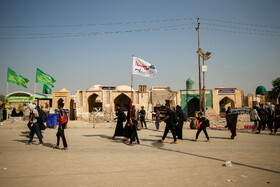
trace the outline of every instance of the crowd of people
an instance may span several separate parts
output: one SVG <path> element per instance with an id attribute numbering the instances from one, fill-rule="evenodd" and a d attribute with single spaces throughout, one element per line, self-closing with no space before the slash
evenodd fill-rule
<path id="1" fill-rule="evenodd" d="M 138 136 L 137 131 L 142 129 L 143 127 L 147 128 L 145 120 L 146 112 L 143 106 L 138 114 L 140 117 L 140 125 L 136 119 L 136 113 L 135 106 L 132 106 L 132 111 L 129 105 L 125 105 L 128 111 L 127 116 L 121 109 L 121 107 L 118 103 L 116 106 L 116 118 L 117 122 L 114 134 L 110 139 L 115 139 L 117 135 L 123 137 L 122 141 L 129 141 L 128 145 L 132 145 L 132 142 L 136 140 L 138 145 L 140 142 Z M 157 141 L 163 143 L 165 139 L 170 131 L 173 137 L 173 142 L 170 144 L 177 144 L 177 139 L 183 139 L 183 125 L 186 120 L 186 116 L 178 104 L 174 110 L 170 109 L 170 105 L 168 102 L 165 106 L 166 112 L 165 116 L 161 119 L 159 109 L 156 109 L 155 116 L 155 122 L 156 130 L 159 130 L 159 126 L 160 122 L 165 122 L 166 124 L 164 132 L 162 138 Z M 207 139 L 206 141 L 209 142 L 209 138 L 207 133 L 206 128 L 209 124 L 209 120 L 202 116 L 202 113 L 198 113 L 197 119 L 200 127 L 197 132 L 196 137 L 193 141 L 197 141 L 199 134 L 203 130 L 205 134 Z M 126 122 L 124 128 L 123 126 L 123 122 Z M 208 125 L 206 124 L 208 120 Z M 131 111 L 131 115 L 130 112 Z"/>
<path id="2" fill-rule="evenodd" d="M 147 130 L 146 117 L 146 112 L 143 105 L 137 115 L 136 112 L 135 105 L 130 110 L 130 105 L 125 105 L 127 111 L 127 115 L 122 111 L 120 105 L 116 103 L 116 118 L 117 122 L 114 134 L 110 139 L 114 139 L 118 136 L 123 137 L 122 141 L 128 141 L 127 145 L 131 145 L 136 140 L 136 144 L 140 144 L 140 142 L 137 131 L 138 131 L 145 127 Z M 178 105 L 172 110 L 169 103 L 165 103 L 166 114 L 162 118 L 159 109 L 156 109 L 155 113 L 155 124 L 156 130 L 159 130 L 160 122 L 165 122 L 166 124 L 162 138 L 157 142 L 163 143 L 170 130 L 173 138 L 172 144 L 177 144 L 177 139 L 183 139 L 183 129 L 184 121 L 186 121 L 186 116 L 179 105 Z M 275 134 L 280 127 L 280 105 L 272 106 L 265 108 L 261 103 L 259 108 L 255 106 L 250 112 L 250 119 L 254 124 L 252 132 L 259 134 L 263 130 L 267 127 L 270 129 L 270 134 Z M 29 121 L 27 126 L 30 130 L 29 139 L 27 144 L 31 144 L 36 133 L 39 140 L 39 146 L 43 146 L 43 136 L 41 130 L 45 129 L 43 116 L 45 112 L 41 113 L 40 108 L 33 103 L 27 105 L 27 107 L 30 111 Z M 64 130 L 67 128 L 68 119 L 67 112 L 63 109 L 64 105 L 63 103 L 59 103 L 58 120 L 59 124 L 57 134 L 57 142 L 53 149 L 60 149 L 60 139 L 62 139 L 63 145 L 62 150 L 67 150 L 68 148 Z M 207 142 L 211 141 L 207 132 L 207 127 L 209 127 L 209 121 L 200 111 L 195 118 L 198 122 L 198 129 L 194 141 L 198 140 L 199 135 L 203 130 Z M 226 112 L 227 127 L 232 133 L 232 140 L 236 135 L 236 130 L 237 114 L 233 114 L 229 106 Z M 0 122 L 4 121 L 3 120 L 5 104 L 0 104 Z M 140 123 L 138 124 L 137 116 L 138 114 Z"/>
<path id="3" fill-rule="evenodd" d="M 26 105 L 30 112 L 28 125 L 27 125 L 30 130 L 30 134 L 28 135 L 29 139 L 27 143 L 29 145 L 32 143 L 34 135 L 36 134 L 39 140 L 39 144 L 37 145 L 41 146 L 44 144 L 43 141 L 43 136 L 41 130 L 43 130 L 46 128 L 44 124 L 46 118 L 44 111 L 41 112 L 41 109 L 33 103 Z M 59 144 L 60 146 L 60 139 L 62 139 L 63 145 L 62 151 L 63 150 L 68 150 L 68 147 L 64 131 L 67 127 L 68 119 L 67 112 L 63 109 L 64 105 L 63 103 L 59 103 L 58 106 L 59 110 L 58 113 L 59 113 L 57 121 L 59 122 L 58 130 L 56 135 L 57 137 L 57 144 L 52 148 L 56 149 L 60 149 Z"/>
<path id="4" fill-rule="evenodd" d="M 270 131 L 270 134 L 275 135 L 280 127 L 280 106 L 278 103 L 276 106 L 272 105 L 268 106 L 270 107 L 265 108 L 263 104 L 260 104 L 260 107 L 254 106 L 250 113 L 250 118 L 254 123 L 254 124 L 252 132 L 259 134 L 261 133 L 261 131 L 266 129 L 267 127 Z"/>

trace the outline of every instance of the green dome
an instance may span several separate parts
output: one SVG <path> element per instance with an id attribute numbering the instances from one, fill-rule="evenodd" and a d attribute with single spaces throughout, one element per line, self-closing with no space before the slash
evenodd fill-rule
<path id="1" fill-rule="evenodd" d="M 267 91 L 265 87 L 263 86 L 258 86 L 256 90 L 256 95 L 265 95 L 266 90 Z"/>
<path id="2" fill-rule="evenodd" d="M 186 84 L 186 89 L 189 90 L 194 90 L 195 82 L 191 77 L 187 79 Z"/>

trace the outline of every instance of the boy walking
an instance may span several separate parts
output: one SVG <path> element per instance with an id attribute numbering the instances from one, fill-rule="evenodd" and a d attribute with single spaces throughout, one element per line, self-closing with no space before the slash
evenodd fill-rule
<path id="1" fill-rule="evenodd" d="M 64 105 L 63 103 L 59 103 L 58 105 L 59 111 L 59 116 L 58 123 L 59 121 L 58 131 L 56 135 L 57 137 L 57 145 L 53 148 L 58 149 L 59 149 L 60 139 L 61 137 L 62 139 L 64 148 L 61 150 L 68 150 L 68 146 L 66 140 L 64 130 L 65 129 L 67 128 L 68 118 L 66 111 L 63 109 Z"/>

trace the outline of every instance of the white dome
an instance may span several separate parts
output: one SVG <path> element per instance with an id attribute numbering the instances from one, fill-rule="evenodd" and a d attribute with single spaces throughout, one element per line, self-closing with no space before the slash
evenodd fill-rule
<path id="1" fill-rule="evenodd" d="M 119 91 L 131 91 L 131 88 L 130 86 L 126 85 L 119 85 L 121 86 L 117 86 L 116 90 Z M 132 89 L 133 92 L 135 90 L 133 89 Z"/>
<path id="2" fill-rule="evenodd" d="M 100 86 L 101 88 L 101 85 L 95 85 L 93 86 L 87 90 L 91 91 L 100 91 L 101 90 Z"/>

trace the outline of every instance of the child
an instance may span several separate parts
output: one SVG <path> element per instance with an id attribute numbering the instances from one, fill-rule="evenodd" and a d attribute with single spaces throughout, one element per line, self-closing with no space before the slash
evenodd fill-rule
<path id="1" fill-rule="evenodd" d="M 210 141 L 206 130 L 207 125 L 206 122 L 207 119 L 204 117 L 202 117 L 202 113 L 200 112 L 199 111 L 197 119 L 199 123 L 199 127 L 200 126 L 198 130 L 197 131 L 196 135 L 196 139 L 193 140 L 196 141 L 197 141 L 199 135 L 202 130 L 203 130 L 204 133 L 207 139 L 206 142 L 209 142 Z"/>

